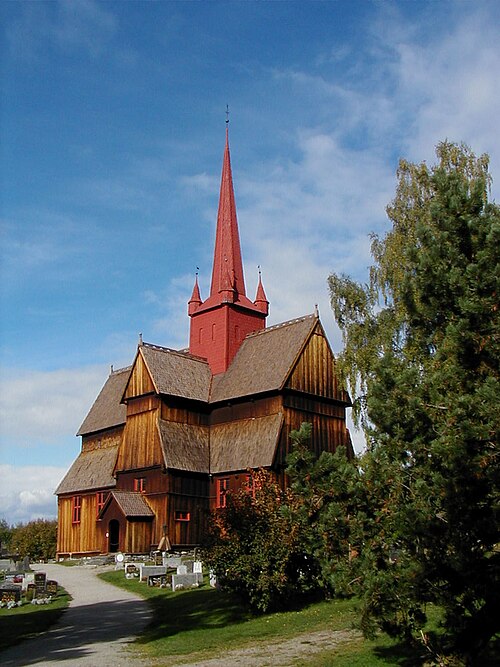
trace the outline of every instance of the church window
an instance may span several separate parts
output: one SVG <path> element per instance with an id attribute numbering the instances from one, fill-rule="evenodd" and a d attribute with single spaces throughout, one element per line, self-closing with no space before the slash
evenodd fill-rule
<path id="1" fill-rule="evenodd" d="M 81 512 L 82 496 L 73 496 L 72 501 L 72 524 L 79 524 L 81 521 Z"/>
<path id="2" fill-rule="evenodd" d="M 215 336 L 216 326 L 214 322 L 212 325 L 212 341 L 216 340 L 215 339 Z"/>
<path id="3" fill-rule="evenodd" d="M 98 516 L 100 512 L 103 508 L 108 496 L 107 492 L 97 492 L 96 495 L 96 512 Z"/>
<path id="4" fill-rule="evenodd" d="M 199 343 L 200 345 L 203 341 L 203 329 L 204 328 L 200 327 L 199 332 Z"/>
<path id="5" fill-rule="evenodd" d="M 146 478 L 144 477 L 134 478 L 134 491 L 143 493 L 146 489 Z"/>
<path id="6" fill-rule="evenodd" d="M 178 521 L 183 521 L 187 522 L 190 521 L 190 513 L 185 511 L 175 511 L 175 520 Z"/>
<path id="7" fill-rule="evenodd" d="M 226 497 L 229 486 L 229 478 L 220 478 L 216 480 L 216 508 L 222 508 L 226 507 Z"/>

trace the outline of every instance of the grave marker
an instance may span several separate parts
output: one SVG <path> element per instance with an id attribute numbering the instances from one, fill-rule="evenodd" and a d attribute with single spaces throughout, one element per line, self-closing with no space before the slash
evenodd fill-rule
<path id="1" fill-rule="evenodd" d="M 46 572 L 35 572 L 34 578 L 35 588 L 35 597 L 44 597 L 46 589 Z"/>

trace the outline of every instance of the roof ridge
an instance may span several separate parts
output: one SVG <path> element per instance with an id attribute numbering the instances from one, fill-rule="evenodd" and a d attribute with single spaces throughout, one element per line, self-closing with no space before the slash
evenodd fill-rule
<path id="1" fill-rule="evenodd" d="M 146 347 L 150 349 L 162 352 L 166 352 L 176 354 L 176 355 L 189 358 L 195 361 L 199 361 L 204 363 L 208 363 L 205 359 L 196 355 L 191 354 L 186 348 L 179 350 L 158 345 L 150 343 L 143 342 L 141 347 Z"/>
<path id="2" fill-rule="evenodd" d="M 111 368 L 110 375 L 113 375 L 129 371 L 132 369 L 132 365 L 128 365 L 128 366 L 116 369 L 113 367 Z"/>
<path id="3" fill-rule="evenodd" d="M 318 316 L 314 314 L 311 314 L 296 318 L 280 323 L 267 327 L 261 330 L 255 331 L 247 335 L 246 338 L 248 338 L 262 335 L 270 331 L 278 329 L 310 319 L 314 319 Z"/>

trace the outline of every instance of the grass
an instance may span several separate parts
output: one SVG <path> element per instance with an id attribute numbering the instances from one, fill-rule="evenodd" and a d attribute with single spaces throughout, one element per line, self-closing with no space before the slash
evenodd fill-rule
<path id="1" fill-rule="evenodd" d="M 47 605 L 36 606 L 29 603 L 22 604 L 23 606 L 8 610 L 4 608 L 0 610 L 0 650 L 17 644 L 23 640 L 47 631 L 52 624 L 56 622 L 64 610 L 68 605 L 71 598 L 63 588 L 59 587 L 57 595 L 53 597 L 52 602 Z"/>
<path id="2" fill-rule="evenodd" d="M 206 587 L 190 591 L 173 592 L 163 589 L 151 588 L 135 580 L 126 580 L 122 572 L 110 572 L 99 575 L 105 580 L 149 599 L 153 612 L 153 622 L 136 642 L 149 658 L 162 658 L 162 665 L 173 665 L 187 660 L 196 661 L 222 655 L 226 652 L 278 639 L 282 641 L 303 634 L 324 630 L 350 632 L 357 618 L 356 603 L 351 600 L 341 600 L 314 602 L 299 609 L 259 616 L 253 615 L 244 608 L 235 597 Z M 348 641 L 322 653 L 311 656 L 297 664 L 313 667 L 368 667 L 392 664 L 404 667 L 421 664 L 417 657 L 408 654 L 403 647 L 386 637 L 381 637 L 375 641 L 362 640 L 357 634 L 351 634 Z"/>

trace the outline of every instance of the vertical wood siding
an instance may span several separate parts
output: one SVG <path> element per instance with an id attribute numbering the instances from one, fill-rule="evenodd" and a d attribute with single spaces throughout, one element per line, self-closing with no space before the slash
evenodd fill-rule
<path id="1" fill-rule="evenodd" d="M 131 469 L 146 468 L 163 464 L 163 456 L 161 448 L 157 424 L 157 410 L 150 411 L 128 416 L 123 435 L 121 447 L 120 446 L 115 471 Z"/>
<path id="2" fill-rule="evenodd" d="M 131 375 L 124 393 L 124 398 L 127 399 L 150 393 L 154 393 L 155 389 L 143 358 L 139 349 L 139 352 Z"/>

